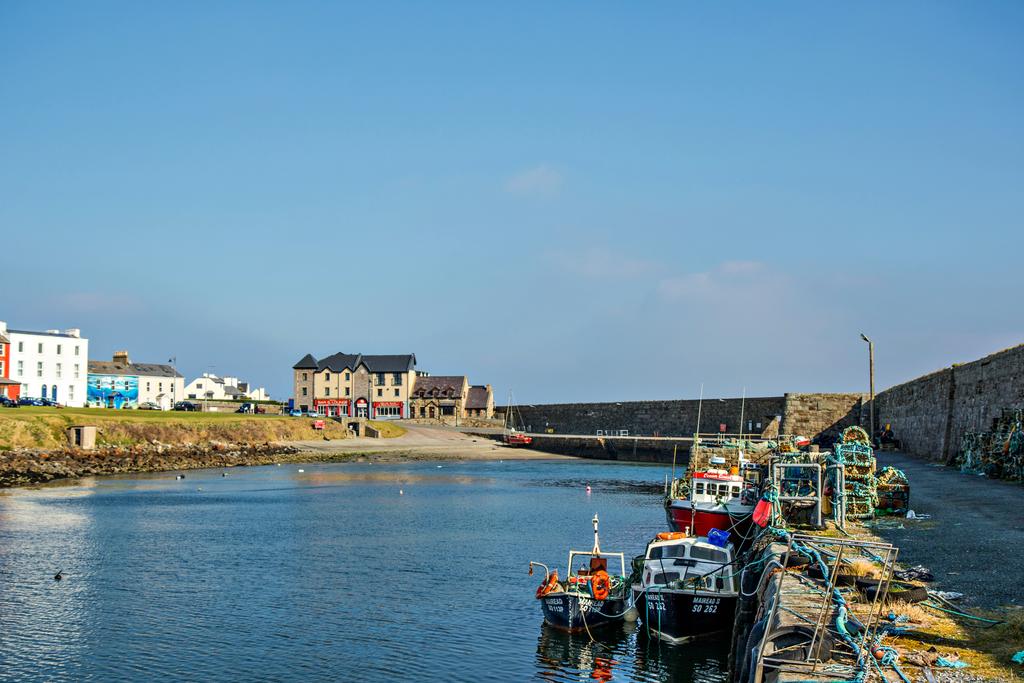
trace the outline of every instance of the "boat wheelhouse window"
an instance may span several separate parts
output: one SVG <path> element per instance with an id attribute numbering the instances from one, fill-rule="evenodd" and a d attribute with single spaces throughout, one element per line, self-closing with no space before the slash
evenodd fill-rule
<path id="1" fill-rule="evenodd" d="M 695 489 L 694 489 L 696 494 L 703 494 L 704 492 L 704 484 L 701 482 L 697 482 L 695 485 Z"/>
<path id="2" fill-rule="evenodd" d="M 713 549 L 698 545 L 692 545 L 690 551 L 690 558 L 692 559 L 720 563 L 724 563 L 728 561 L 728 554 L 724 551 Z"/>
<path id="3" fill-rule="evenodd" d="M 740 487 L 738 486 L 733 486 L 732 488 L 731 486 L 732 496 L 735 497 L 739 497 L 740 493 Z"/>
<path id="4" fill-rule="evenodd" d="M 686 545 L 679 544 L 675 545 L 656 546 L 650 549 L 650 559 L 661 559 L 682 558 L 686 558 Z"/>
<path id="5" fill-rule="evenodd" d="M 667 584 L 680 578 L 680 574 L 677 572 L 656 573 L 653 579 L 653 584 Z"/>

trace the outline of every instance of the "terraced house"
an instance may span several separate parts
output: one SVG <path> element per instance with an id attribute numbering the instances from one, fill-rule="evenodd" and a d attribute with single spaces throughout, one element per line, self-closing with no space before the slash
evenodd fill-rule
<path id="1" fill-rule="evenodd" d="M 392 355 L 376 355 L 348 354 L 339 352 L 318 360 L 311 354 L 307 354 L 293 366 L 294 378 L 294 406 L 303 411 L 314 409 L 329 416 L 367 417 L 373 419 L 399 419 L 409 415 L 409 400 L 415 377 L 416 354 Z"/>

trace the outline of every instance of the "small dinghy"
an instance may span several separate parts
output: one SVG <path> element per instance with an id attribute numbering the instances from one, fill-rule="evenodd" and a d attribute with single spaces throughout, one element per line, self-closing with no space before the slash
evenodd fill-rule
<path id="1" fill-rule="evenodd" d="M 624 553 L 605 553 L 600 549 L 598 531 L 598 518 L 596 514 L 593 519 L 594 531 L 594 545 L 591 551 L 569 550 L 566 580 L 560 581 L 557 569 L 551 570 L 543 563 L 530 561 L 530 572 L 532 576 L 534 565 L 543 568 L 545 577 L 536 592 L 536 598 L 541 601 L 545 622 L 554 628 L 571 633 L 588 632 L 623 622 L 629 609 L 629 589 L 626 579 Z M 618 574 L 609 574 L 608 561 L 618 559 Z M 580 566 L 573 572 L 573 567 L 577 562 Z"/>
<path id="2" fill-rule="evenodd" d="M 735 550 L 726 533 L 713 528 L 708 536 L 691 536 L 684 532 L 661 533 L 648 544 L 645 554 L 634 561 L 639 570 L 639 580 L 632 585 L 634 603 L 647 631 L 663 640 L 676 644 L 732 630 L 738 595 L 738 570 L 734 563 Z"/>

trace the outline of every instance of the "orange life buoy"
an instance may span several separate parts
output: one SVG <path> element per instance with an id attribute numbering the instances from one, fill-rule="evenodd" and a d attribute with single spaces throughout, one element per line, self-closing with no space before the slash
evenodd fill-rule
<path id="1" fill-rule="evenodd" d="M 545 580 L 541 583 L 536 592 L 536 598 L 539 599 L 543 597 L 547 594 L 558 588 L 558 575 L 557 570 L 552 570 Z"/>
<path id="2" fill-rule="evenodd" d="M 661 532 L 657 534 L 657 540 L 663 541 L 670 540 L 676 540 L 688 537 L 685 532 Z"/>
<path id="3" fill-rule="evenodd" d="M 607 600 L 610 590 L 610 579 L 608 574 L 605 570 L 600 570 L 591 577 L 591 591 L 595 599 L 600 600 Z"/>

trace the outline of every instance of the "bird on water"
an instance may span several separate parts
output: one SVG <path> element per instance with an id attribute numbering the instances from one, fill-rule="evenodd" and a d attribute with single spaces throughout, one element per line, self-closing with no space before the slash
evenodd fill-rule
<path id="1" fill-rule="evenodd" d="M 61 569 L 54 575 L 53 579 L 56 581 L 61 581 L 63 577 L 63 569 Z"/>

